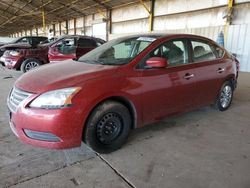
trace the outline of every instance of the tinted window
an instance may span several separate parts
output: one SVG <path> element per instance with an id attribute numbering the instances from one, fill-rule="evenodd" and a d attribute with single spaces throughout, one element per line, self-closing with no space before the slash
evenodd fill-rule
<path id="1" fill-rule="evenodd" d="M 205 42 L 199 41 L 191 41 L 193 52 L 193 61 L 196 62 L 203 61 L 207 61 L 216 59 L 216 57 L 213 51 L 213 49 L 211 45 Z"/>
<path id="2" fill-rule="evenodd" d="M 58 51 L 62 54 L 71 54 L 75 53 L 76 49 L 76 39 L 74 38 L 66 38 L 57 43 L 57 46 L 56 44 Z"/>
<path id="3" fill-rule="evenodd" d="M 95 41 L 91 39 L 87 39 L 79 38 L 78 41 L 78 46 L 84 48 L 92 48 L 97 47 L 97 45 Z"/>
<path id="4" fill-rule="evenodd" d="M 33 45 L 37 45 L 41 43 L 43 41 L 47 39 L 45 38 L 34 37 L 33 39 L 33 43 L 32 41 Z"/>
<path id="5" fill-rule="evenodd" d="M 36 40 L 38 40 L 40 42 L 47 40 L 49 38 L 43 37 L 37 37 Z"/>
<path id="6" fill-rule="evenodd" d="M 21 38 L 18 42 L 19 43 L 26 43 L 31 44 L 30 38 L 24 37 L 25 38 Z"/>
<path id="7" fill-rule="evenodd" d="M 152 57 L 161 57 L 165 58 L 168 62 L 169 66 L 174 66 L 188 63 L 188 52 L 185 46 L 184 41 L 180 40 L 173 40 L 175 41 L 170 41 L 160 45 L 159 47 L 152 51 L 146 59 L 148 59 Z"/>

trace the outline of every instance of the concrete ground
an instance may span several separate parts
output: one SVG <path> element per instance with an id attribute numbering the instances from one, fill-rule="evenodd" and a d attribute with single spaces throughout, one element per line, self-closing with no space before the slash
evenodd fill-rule
<path id="1" fill-rule="evenodd" d="M 0 187 L 26 188 L 33 187 L 37 188 L 42 187 L 105 187 L 103 188 L 121 187 L 156 188 L 154 187 L 184 188 L 250 188 L 250 73 L 241 73 L 239 79 L 239 84 L 231 108 L 225 112 L 220 112 L 210 107 L 206 107 L 162 121 L 158 123 L 132 132 L 127 143 L 119 150 L 107 155 L 100 155 L 95 153 L 84 144 L 79 148 L 67 150 L 48 150 L 22 144 L 14 135 L 9 128 L 6 112 L 6 98 L 8 93 L 15 81 L 22 73 L 8 70 L 0 66 L 0 183 Z"/>

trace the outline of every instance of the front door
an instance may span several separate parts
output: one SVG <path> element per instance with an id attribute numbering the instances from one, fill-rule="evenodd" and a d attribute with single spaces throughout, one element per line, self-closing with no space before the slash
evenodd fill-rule
<path id="1" fill-rule="evenodd" d="M 59 41 L 49 49 L 49 60 L 52 61 L 61 61 L 65 60 L 72 59 L 76 58 L 76 42 L 77 38 L 71 37 L 69 38 L 65 38 Z"/>
<path id="2" fill-rule="evenodd" d="M 180 39 L 166 42 L 162 44 L 157 48 L 150 53 L 143 63 L 145 64 L 146 60 L 152 57 L 161 57 L 165 58 L 168 62 L 168 67 L 164 68 L 154 69 L 150 69 L 144 68 L 141 73 L 141 77 L 143 85 L 143 93 L 142 97 L 143 111 L 143 121 L 148 123 L 153 122 L 173 114 L 177 113 L 182 112 L 189 109 L 193 104 L 195 97 L 196 81 L 195 74 L 195 65 L 189 63 L 187 41 Z"/>

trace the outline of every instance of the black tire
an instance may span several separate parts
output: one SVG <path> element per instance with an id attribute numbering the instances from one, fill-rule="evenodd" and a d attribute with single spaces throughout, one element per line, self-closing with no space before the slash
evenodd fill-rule
<path id="1" fill-rule="evenodd" d="M 128 109 L 123 105 L 117 102 L 109 100 L 104 102 L 95 108 L 88 119 L 85 129 L 84 133 L 84 137 L 83 141 L 88 145 L 95 151 L 101 153 L 109 153 L 114 151 L 120 148 L 126 141 L 130 131 L 131 127 L 131 116 Z"/>
<path id="2" fill-rule="evenodd" d="M 234 89 L 231 82 L 229 81 L 225 81 L 227 82 L 224 82 L 220 90 L 215 104 L 215 108 L 221 111 L 225 111 L 226 110 L 230 107 L 233 97 L 233 89 Z"/>
<path id="3" fill-rule="evenodd" d="M 33 58 L 29 58 L 29 59 L 24 60 L 21 65 L 21 71 L 25 73 L 26 72 L 32 69 L 39 67 L 39 66 L 43 64 L 38 60 Z"/>

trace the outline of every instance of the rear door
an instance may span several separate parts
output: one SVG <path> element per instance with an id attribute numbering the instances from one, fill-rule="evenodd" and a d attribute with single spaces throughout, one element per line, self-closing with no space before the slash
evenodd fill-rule
<path id="1" fill-rule="evenodd" d="M 77 59 L 83 55 L 97 47 L 97 43 L 94 39 L 86 38 L 79 38 L 77 42 L 76 57 Z"/>
<path id="2" fill-rule="evenodd" d="M 224 53 L 217 54 L 215 45 L 208 41 L 201 39 L 190 39 L 190 41 L 192 48 L 192 60 L 196 65 L 197 88 L 197 92 L 198 96 L 197 99 L 200 106 L 206 105 L 210 104 L 215 101 L 216 98 L 222 84 L 226 76 L 225 75 L 226 68 L 224 60 L 222 57 Z"/>
<path id="3" fill-rule="evenodd" d="M 161 119 L 166 116 L 185 111 L 194 105 L 192 100 L 195 98 L 196 90 L 195 64 L 190 64 L 188 56 L 188 48 L 186 40 L 182 39 L 179 39 L 165 42 L 151 52 L 145 59 L 142 63 L 145 65 L 147 59 L 151 57 L 161 57 L 166 58 L 169 64 L 167 68 L 153 69 L 142 68 L 141 77 L 143 85 L 142 103 L 143 107 L 143 118 L 144 122 L 152 122 Z"/>

